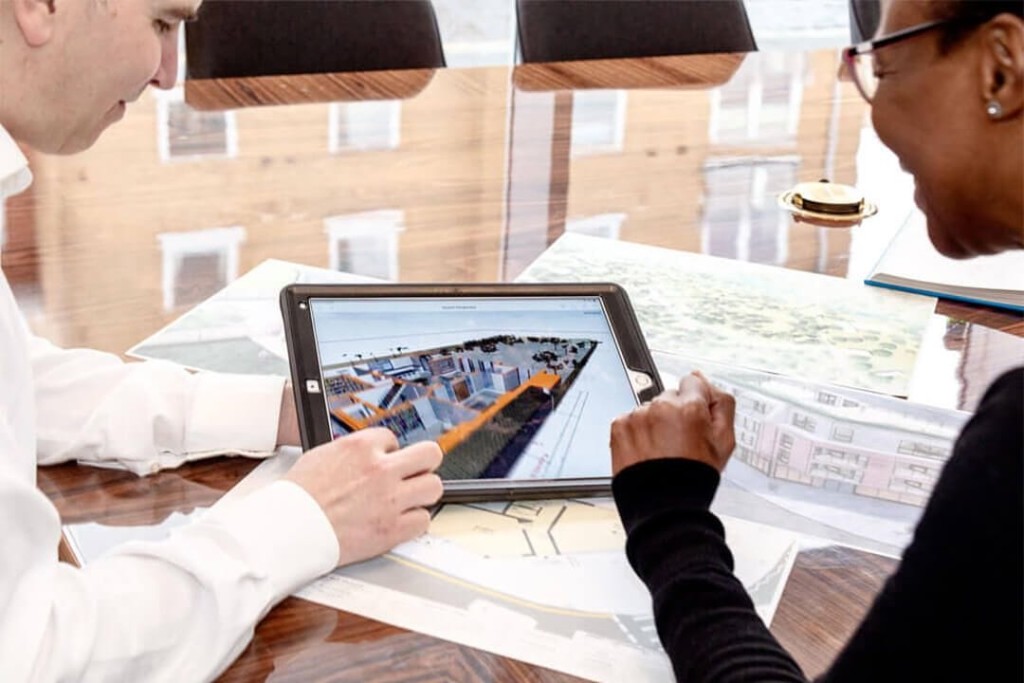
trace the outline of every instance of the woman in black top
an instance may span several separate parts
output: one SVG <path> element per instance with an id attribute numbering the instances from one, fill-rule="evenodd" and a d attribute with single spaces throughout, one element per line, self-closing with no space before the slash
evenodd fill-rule
<path id="1" fill-rule="evenodd" d="M 821 680 L 830 681 L 1023 681 L 1024 671 L 1024 368 L 1017 368 L 995 381 L 961 434 L 902 559 L 859 628 Z M 1024 10 L 1020 1 L 921 0 L 883 2 L 882 37 L 856 50 L 855 83 L 872 106 L 873 122 L 879 136 L 916 178 L 915 200 L 927 217 L 930 240 L 940 252 L 959 259 L 1024 246 Z M 651 403 L 618 420 L 612 425 L 613 490 L 628 535 L 627 552 L 635 571 L 651 590 L 659 635 L 680 681 L 804 681 L 803 672 L 765 627 L 736 576 L 721 523 L 708 509 L 734 444 L 734 400 L 696 372 Z"/>

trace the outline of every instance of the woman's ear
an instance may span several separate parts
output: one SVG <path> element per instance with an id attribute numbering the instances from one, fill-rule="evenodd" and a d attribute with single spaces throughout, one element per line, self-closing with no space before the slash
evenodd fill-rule
<path id="1" fill-rule="evenodd" d="M 982 56 L 980 62 L 981 66 L 982 88 L 981 96 L 989 116 L 995 120 L 1013 118 L 1021 115 L 1024 110 L 1024 21 L 1012 15 L 1002 13 L 983 27 Z"/>

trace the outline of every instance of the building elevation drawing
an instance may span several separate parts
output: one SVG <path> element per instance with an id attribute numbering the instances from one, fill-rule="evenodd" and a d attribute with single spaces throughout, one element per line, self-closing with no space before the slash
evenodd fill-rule
<path id="1" fill-rule="evenodd" d="M 680 377 L 699 367 L 718 386 L 736 396 L 736 448 L 723 475 L 724 485 L 716 499 L 716 511 L 887 554 L 899 555 L 910 540 L 913 529 L 969 414 L 855 390 L 749 370 L 725 367 L 669 354 L 654 354 L 660 371 Z"/>

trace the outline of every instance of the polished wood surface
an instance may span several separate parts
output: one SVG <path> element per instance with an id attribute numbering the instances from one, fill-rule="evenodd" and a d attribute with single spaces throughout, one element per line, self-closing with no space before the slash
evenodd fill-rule
<path id="1" fill-rule="evenodd" d="M 387 625 L 295 598 L 288 598 L 273 610 L 257 628 L 254 640 L 221 680 L 228 681 L 264 680 L 273 673 L 276 680 L 387 681 L 498 681 L 567 682 L 581 679 Z M 130 473 L 67 464 L 39 470 L 39 486 L 56 504 L 65 523 L 100 522 L 111 526 L 160 524 L 169 514 L 209 506 L 253 468 L 256 462 L 241 458 L 218 458 L 141 479 Z M 771 629 L 811 677 L 823 670 L 857 625 L 883 581 L 897 567 L 894 559 L 843 547 L 826 547 L 799 553 Z"/>
<path id="2" fill-rule="evenodd" d="M 964 303 L 950 300 L 940 300 L 936 307 L 936 313 L 954 320 L 960 320 L 997 330 L 1020 337 L 1024 337 L 1024 316 L 1001 309 Z M 1016 361 L 1024 361 L 1024 357 L 1017 356 Z"/>
<path id="3" fill-rule="evenodd" d="M 287 77 L 254 77 L 223 79 L 190 79 L 184 85 L 185 101 L 196 110 L 217 111 L 243 107 L 326 102 L 386 100 L 413 97 L 424 89 L 436 73 L 434 69 L 410 69 L 398 71 L 318 74 Z M 514 88 L 525 91 L 545 91 L 583 89 L 712 87 L 722 85 L 733 76 L 745 57 L 744 53 L 730 53 L 621 60 L 602 60 L 518 65 L 511 69 Z"/>
<path id="4" fill-rule="evenodd" d="M 407 69 L 409 70 L 306 75 L 287 77 L 253 77 L 226 79 L 190 79 L 184 84 L 185 101 L 196 110 L 209 111 L 229 110 L 243 107 L 326 102 L 386 100 L 414 97 L 428 85 L 435 73 L 434 69 Z"/>
<path id="5" fill-rule="evenodd" d="M 68 346 L 88 346 L 121 354 L 263 259 L 276 258 L 410 281 L 510 281 L 557 237 L 595 217 L 611 217 L 602 234 L 638 242 L 853 278 L 865 267 L 865 251 L 876 234 L 897 229 L 909 212 L 909 197 L 887 197 L 878 217 L 847 231 L 772 219 L 769 230 L 736 233 L 735 222 L 765 208 L 766 195 L 750 198 L 781 164 L 792 181 L 826 178 L 845 182 L 898 171 L 890 158 L 857 156 L 871 138 L 865 131 L 867 109 L 849 84 L 835 82 L 838 54 L 829 50 L 815 52 L 630 60 L 615 63 L 310 76 L 189 83 L 175 94 L 146 97 L 94 149 L 72 158 L 53 158 L 28 151 L 37 179 L 31 191 L 8 202 L 4 268 L 34 330 Z M 222 680 L 447 681 L 569 681 L 567 676 L 290 598 L 273 610 L 257 629 L 255 638 Z M 208 506 L 256 466 L 251 459 L 219 458 L 141 479 L 127 473 L 68 465 L 40 469 L 39 485 L 54 501 L 66 523 L 97 522 L 113 526 L 157 524 L 171 514 Z M 800 553 L 771 628 L 811 676 L 823 670 L 857 623 L 896 561 L 836 546 Z M 971 410 L 994 375 L 1024 357 L 1024 318 L 988 308 L 941 302 L 934 319 L 934 350 L 944 361 L 921 369 L 949 379 L 943 392 L 919 399 Z M 358 247 L 354 262 L 332 250 L 326 218 L 396 210 L 403 220 L 393 239 Z M 714 217 L 705 210 L 707 195 L 720 191 L 711 169 L 747 163 L 751 175 L 734 194 L 741 217 Z M 180 257 L 202 251 L 207 229 L 237 227 L 245 234 L 217 269 Z M 213 117 L 182 124 L 182 99 Z M 377 107 L 354 129 L 352 103 Z M 168 248 L 168 235 L 185 236 L 181 253 Z M 728 233 L 724 249 L 714 236 Z"/>

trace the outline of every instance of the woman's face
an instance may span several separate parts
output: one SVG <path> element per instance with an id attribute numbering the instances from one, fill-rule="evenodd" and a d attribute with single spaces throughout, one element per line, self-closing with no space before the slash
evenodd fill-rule
<path id="1" fill-rule="evenodd" d="M 1008 177 L 994 160 L 1005 154 L 1022 154 L 1002 148 L 1007 136 L 994 133 L 994 126 L 1023 126 L 1019 116 L 1013 121 L 993 122 L 986 112 L 983 82 L 985 41 L 978 31 L 945 52 L 941 51 L 941 30 L 935 30 L 879 49 L 874 55 L 880 79 L 872 107 L 872 120 L 881 140 L 898 155 L 902 166 L 916 178 L 915 201 L 927 217 L 930 240 L 941 253 L 957 258 L 1000 251 L 1019 244 L 1023 218 L 1018 215 L 1016 228 L 1005 224 L 1006 193 L 1020 195 L 1019 178 Z M 930 2 L 884 1 L 881 35 L 934 20 Z"/>

